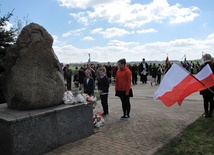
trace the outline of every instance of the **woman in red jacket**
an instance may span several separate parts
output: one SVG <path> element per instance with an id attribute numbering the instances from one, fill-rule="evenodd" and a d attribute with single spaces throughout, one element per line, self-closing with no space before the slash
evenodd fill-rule
<path id="1" fill-rule="evenodd" d="M 126 65 L 126 60 L 124 59 L 120 59 L 118 62 L 118 69 L 116 73 L 116 77 L 115 88 L 116 96 L 120 97 L 121 103 L 122 101 L 123 117 L 122 115 L 121 119 L 126 119 L 130 117 L 130 111 L 131 107 L 130 102 L 130 97 L 134 97 L 133 96 L 131 88 L 131 72 L 127 66 Z"/>

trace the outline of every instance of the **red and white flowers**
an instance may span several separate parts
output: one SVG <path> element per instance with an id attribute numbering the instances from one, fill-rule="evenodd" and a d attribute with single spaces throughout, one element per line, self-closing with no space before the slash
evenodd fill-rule
<path id="1" fill-rule="evenodd" d="M 90 96 L 86 94 L 82 93 L 74 93 L 71 91 L 66 91 L 64 94 L 63 100 L 65 104 L 72 104 L 83 103 L 87 104 L 89 102 L 96 102 L 97 99 L 96 96 Z"/>

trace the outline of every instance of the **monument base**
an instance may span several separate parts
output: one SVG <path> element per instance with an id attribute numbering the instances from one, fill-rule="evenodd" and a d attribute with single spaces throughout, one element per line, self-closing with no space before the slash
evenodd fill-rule
<path id="1" fill-rule="evenodd" d="M 83 104 L 71 105 L 61 105 L 48 108 L 44 109 L 34 110 L 16 110 L 8 109 L 6 104 L 0 104 L 0 154 L 5 155 L 40 155 L 45 153 L 64 144 L 78 140 L 89 136 L 94 133 L 93 116 L 93 103 L 88 103 L 87 105 Z"/>

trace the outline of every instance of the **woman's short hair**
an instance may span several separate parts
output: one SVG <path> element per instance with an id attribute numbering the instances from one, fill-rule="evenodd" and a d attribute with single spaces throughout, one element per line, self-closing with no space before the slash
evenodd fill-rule
<path id="1" fill-rule="evenodd" d="M 120 63 L 126 65 L 126 59 L 124 58 L 119 60 L 118 59 L 118 63 Z"/>

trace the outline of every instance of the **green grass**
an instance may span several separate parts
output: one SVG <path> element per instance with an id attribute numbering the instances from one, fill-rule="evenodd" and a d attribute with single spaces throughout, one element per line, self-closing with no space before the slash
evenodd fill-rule
<path id="1" fill-rule="evenodd" d="M 214 119 L 212 118 L 205 118 L 201 117 L 193 123 L 186 128 L 180 135 L 171 141 L 162 148 L 155 153 L 154 155 L 214 155 Z"/>

